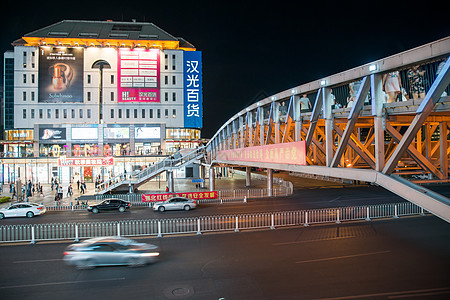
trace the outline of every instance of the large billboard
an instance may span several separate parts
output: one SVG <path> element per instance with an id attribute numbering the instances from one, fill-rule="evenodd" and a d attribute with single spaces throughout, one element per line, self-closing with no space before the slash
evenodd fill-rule
<path id="1" fill-rule="evenodd" d="M 39 52 L 39 102 L 48 103 L 83 102 L 83 61 L 84 55 L 83 48 L 53 47 L 40 47 Z"/>
<path id="2" fill-rule="evenodd" d="M 184 128 L 202 128 L 202 53 L 199 51 L 184 51 L 183 56 L 184 76 Z"/>
<path id="3" fill-rule="evenodd" d="M 154 49 L 136 49 L 118 48 L 118 102 L 159 102 L 160 58 L 160 50 Z"/>

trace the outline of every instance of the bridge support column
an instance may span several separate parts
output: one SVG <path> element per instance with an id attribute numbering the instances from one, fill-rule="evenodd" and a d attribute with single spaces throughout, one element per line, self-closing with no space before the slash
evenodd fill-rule
<path id="1" fill-rule="evenodd" d="M 200 170 L 201 174 L 200 176 L 202 180 L 203 178 L 203 181 L 201 183 L 201 188 L 205 188 L 206 171 L 206 167 L 202 165 L 200 165 Z"/>
<path id="2" fill-rule="evenodd" d="M 170 193 L 173 193 L 174 191 L 174 185 L 173 172 L 172 170 L 168 171 L 170 170 L 166 171 L 167 181 L 168 188 Z"/>
<path id="3" fill-rule="evenodd" d="M 374 120 L 375 148 L 375 167 L 376 171 L 382 171 L 385 165 L 385 148 L 384 139 L 383 118 L 381 117 L 376 116 L 375 115 Z"/>
<path id="4" fill-rule="evenodd" d="M 251 167 L 246 167 L 246 187 L 250 187 L 251 185 Z"/>
<path id="5" fill-rule="evenodd" d="M 214 167 L 211 166 L 209 170 L 209 189 L 210 191 L 214 191 L 215 189 L 215 172 Z"/>
<path id="6" fill-rule="evenodd" d="M 273 196 L 273 169 L 267 169 L 267 184 L 268 196 Z"/>

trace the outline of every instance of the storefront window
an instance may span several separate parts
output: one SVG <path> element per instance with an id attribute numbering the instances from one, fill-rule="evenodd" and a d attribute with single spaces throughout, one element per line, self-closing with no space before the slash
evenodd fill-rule
<path id="1" fill-rule="evenodd" d="M 128 143 L 110 143 L 104 145 L 104 155 L 107 156 L 129 156 L 130 154 L 130 144 Z"/>
<path id="2" fill-rule="evenodd" d="M 41 144 L 40 147 L 39 152 L 39 156 L 44 157 L 42 156 L 51 157 L 58 157 L 68 155 L 68 146 L 64 144 Z"/>
<path id="3" fill-rule="evenodd" d="M 152 143 L 135 143 L 135 154 L 138 155 L 156 155 L 161 147 L 159 142 L 154 142 Z"/>
<path id="4" fill-rule="evenodd" d="M 200 139 L 200 130 L 196 129 L 182 128 L 168 128 L 170 129 L 166 129 L 166 138 L 171 139 L 191 140 L 196 139 Z"/>
<path id="5" fill-rule="evenodd" d="M 33 144 L 29 144 L 19 143 L 17 144 L 5 144 L 4 147 L 3 157 L 12 157 L 16 158 L 25 157 L 32 157 L 33 155 Z"/>
<path id="6" fill-rule="evenodd" d="M 84 157 L 93 156 L 98 156 L 99 154 L 99 148 L 97 144 L 73 144 L 72 147 L 72 156 L 77 157 L 81 157 L 86 156 Z"/>
<path id="7" fill-rule="evenodd" d="M 200 144 L 202 142 L 198 141 L 166 141 L 166 154 L 169 154 L 174 153 L 182 149 L 189 148 L 197 148 Z"/>

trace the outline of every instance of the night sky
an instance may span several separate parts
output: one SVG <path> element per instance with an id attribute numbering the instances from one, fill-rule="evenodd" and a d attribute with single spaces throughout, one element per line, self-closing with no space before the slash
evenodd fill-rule
<path id="1" fill-rule="evenodd" d="M 336 73 L 446 37 L 450 34 L 449 12 L 443 2 L 439 5 L 430 1 L 415 2 L 389 1 L 360 1 L 354 2 L 332 1 L 271 1 L 251 2 L 209 1 L 205 4 L 198 1 L 99 1 L 75 1 L 13 1 L 3 8 L 1 32 L 1 53 L 12 49 L 11 42 L 32 31 L 65 19 L 86 20 L 144 21 L 153 23 L 174 36 L 185 38 L 203 52 L 203 85 L 204 125 L 202 137 L 209 138 L 233 115 L 250 104 L 280 91 Z"/>

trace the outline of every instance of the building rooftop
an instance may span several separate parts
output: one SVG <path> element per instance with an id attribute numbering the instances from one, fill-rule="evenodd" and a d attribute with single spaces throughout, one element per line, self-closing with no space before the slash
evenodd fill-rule
<path id="1" fill-rule="evenodd" d="M 195 50 L 194 46 L 184 39 L 173 36 L 152 23 L 140 22 L 136 22 L 110 21 L 64 20 L 26 34 L 20 39 L 13 42 L 13 45 L 28 45 L 32 46 L 43 45 L 99 46 L 115 46 L 119 47 L 124 46 L 158 47 L 162 49 L 169 49 L 188 48 L 185 50 Z"/>

